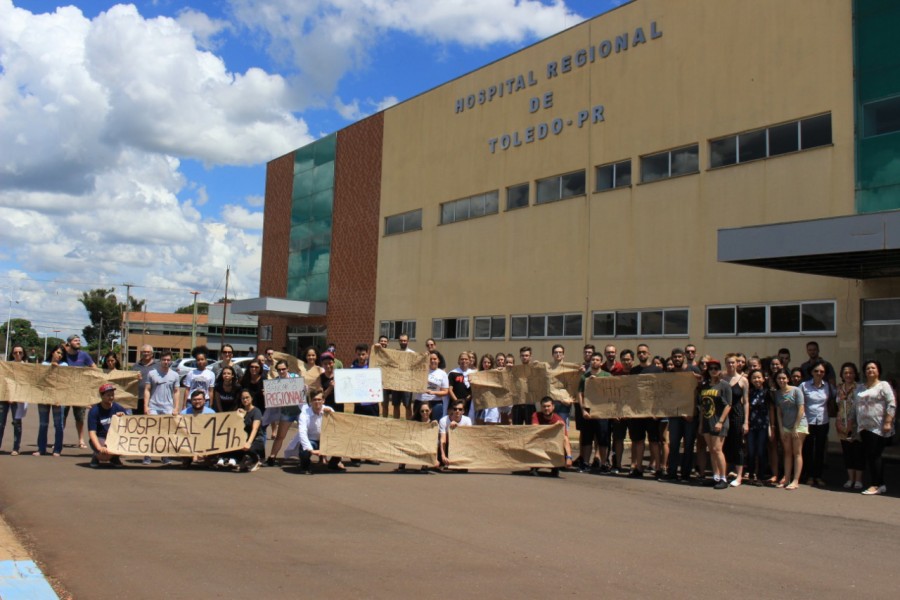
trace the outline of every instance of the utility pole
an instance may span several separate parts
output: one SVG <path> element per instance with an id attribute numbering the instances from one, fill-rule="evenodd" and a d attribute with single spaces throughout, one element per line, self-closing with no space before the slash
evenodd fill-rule
<path id="1" fill-rule="evenodd" d="M 128 340 L 127 315 L 130 304 L 130 297 L 131 299 L 130 289 L 136 284 L 128 283 L 123 284 L 126 288 L 126 298 L 122 318 L 122 332 L 121 336 L 123 349 L 123 368 L 127 370 L 128 366 Z"/>
<path id="2" fill-rule="evenodd" d="M 193 295 L 193 314 L 191 334 L 191 349 L 196 348 L 196 331 L 198 311 L 197 301 L 197 297 L 200 292 L 198 291 L 189 292 Z"/>
<path id="3" fill-rule="evenodd" d="M 225 294 L 224 298 L 223 311 L 222 328 L 220 338 L 220 348 L 219 350 L 220 354 L 224 344 L 225 334 L 226 320 L 226 316 L 228 304 L 228 291 L 230 270 L 230 266 L 226 266 L 226 271 Z"/>
<path id="4" fill-rule="evenodd" d="M 99 366 L 101 363 L 101 357 L 103 337 L 103 319 L 102 314 L 100 318 L 98 337 L 97 362 Z"/>

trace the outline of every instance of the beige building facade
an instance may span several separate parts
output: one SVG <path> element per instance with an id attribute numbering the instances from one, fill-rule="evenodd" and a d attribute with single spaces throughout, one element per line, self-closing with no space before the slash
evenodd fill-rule
<path id="1" fill-rule="evenodd" d="M 357 125 L 380 130 L 378 198 L 359 199 L 378 211 L 377 247 L 364 249 L 373 256 L 374 297 L 370 297 L 368 338 L 409 332 L 418 351 L 431 336 L 452 365 L 459 350 L 495 353 L 530 345 L 539 359 L 549 359 L 552 344 L 563 343 L 570 358 L 579 358 L 583 344 L 629 348 L 647 342 L 656 355 L 690 343 L 717 358 L 730 351 L 767 356 L 789 347 L 797 365 L 805 359 L 806 341 L 815 340 L 832 363 L 878 357 L 895 373 L 900 373 L 900 347 L 889 342 L 900 330 L 900 270 L 896 266 L 900 228 L 900 174 L 863 178 L 864 165 L 881 160 L 865 146 L 865 64 L 876 51 L 858 46 L 859 28 L 900 18 L 887 2 L 842 0 L 696 0 L 689 2 L 636 0 L 388 109 Z M 356 125 L 336 133 L 335 194 L 353 174 L 341 168 L 342 141 Z M 899 133 L 889 123 L 870 137 L 886 148 L 900 149 Z M 860 230 L 882 235 L 874 249 L 854 247 Z M 900 95 L 900 85 L 873 93 L 876 104 Z M 293 298 L 332 303 L 336 288 L 332 281 L 330 297 Z M 264 232 L 264 245 L 290 244 Z M 885 32 L 880 56 L 896 45 Z M 264 260 L 262 289 L 272 277 Z"/>

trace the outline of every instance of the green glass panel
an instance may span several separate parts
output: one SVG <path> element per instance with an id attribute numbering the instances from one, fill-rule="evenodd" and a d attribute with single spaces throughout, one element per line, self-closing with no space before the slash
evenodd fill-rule
<path id="1" fill-rule="evenodd" d="M 323 221 L 331 218 L 333 209 L 333 191 L 329 189 L 325 191 L 319 192 L 310 197 L 308 201 L 308 206 L 310 218 L 317 221 Z"/>
<path id="2" fill-rule="evenodd" d="M 332 229 L 334 166 L 336 143 L 336 135 L 331 135 L 296 151 L 291 210 L 291 229 L 289 250 L 288 289 L 287 297 L 291 299 L 314 301 L 327 301 L 328 281 L 330 269 L 330 252 Z"/>
<path id="3" fill-rule="evenodd" d="M 866 129 L 861 121 L 864 113 L 863 104 L 900 94 L 900 36 L 895 35 L 900 27 L 900 4 L 893 0 L 857 0 L 854 4 L 854 47 L 856 110 L 856 209 L 860 213 L 900 209 L 900 161 L 895 160 L 900 154 L 900 132 L 883 134 L 870 137 L 862 137 Z"/>
<path id="4" fill-rule="evenodd" d="M 315 165 L 323 165 L 329 163 L 333 163 L 335 159 L 336 143 L 336 135 L 330 135 L 318 141 L 314 144 L 315 148 Z"/>
<path id="5" fill-rule="evenodd" d="M 292 195 L 292 200 L 302 200 L 310 196 L 315 190 L 315 182 L 314 171 L 311 169 L 294 176 Z"/>
<path id="6" fill-rule="evenodd" d="M 318 192 L 332 189 L 334 185 L 334 161 L 328 163 L 316 166 L 312 171 L 313 179 L 312 188 L 312 192 Z"/>
<path id="7" fill-rule="evenodd" d="M 316 142 L 303 147 L 295 151 L 294 160 L 294 174 L 296 174 L 311 170 L 315 163 L 315 148 Z"/>

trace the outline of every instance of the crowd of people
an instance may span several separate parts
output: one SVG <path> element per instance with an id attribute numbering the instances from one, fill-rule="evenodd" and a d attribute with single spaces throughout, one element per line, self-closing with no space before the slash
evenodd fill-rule
<path id="1" fill-rule="evenodd" d="M 837 371 L 820 355 L 816 341 L 806 343 L 808 360 L 794 368 L 787 348 L 768 358 L 728 352 L 722 359 L 699 355 L 693 343 L 664 355 L 653 355 L 647 343 L 619 351 L 610 343 L 599 353 L 593 344 L 584 345 L 580 362 L 581 384 L 578 395 L 567 400 L 543 399 L 539 406 L 521 405 L 476 410 L 469 377 L 474 373 L 536 362 L 530 347 L 521 347 L 518 353 L 477 354 L 469 351 L 458 354 L 456 367 L 449 369 L 434 340 L 428 339 L 428 386 L 419 393 L 385 390 L 382 402 L 353 404 L 353 412 L 364 416 L 438 422 L 438 464 L 418 470 L 453 468 L 448 434 L 457 427 L 502 424 L 565 425 L 566 469 L 643 478 L 648 474 L 659 480 L 707 485 L 720 490 L 747 484 L 795 490 L 802 484 L 826 487 L 823 476 L 831 421 L 839 438 L 848 477 L 842 488 L 868 495 L 886 494 L 882 454 L 894 435 L 896 407 L 894 388 L 884 379 L 880 362 L 844 363 Z M 195 414 L 241 410 L 248 440 L 240 451 L 198 460 L 213 466 L 251 471 L 293 456 L 298 458 L 301 472 L 314 473 L 313 460 L 331 470 L 345 471 L 342 457 L 324 457 L 319 450 L 323 414 L 329 411 L 343 412 L 346 406 L 335 401 L 335 370 L 343 368 L 331 343 L 323 353 L 311 346 L 300 353 L 297 373 L 270 348 L 241 367 L 233 363 L 234 349 L 226 344 L 214 369 L 207 369 L 207 348 L 194 348 L 196 368 L 181 377 L 172 367 L 172 354 L 163 352 L 156 358 L 152 347 L 144 346 L 133 370 L 140 372 L 137 414 Z M 593 419 L 583 400 L 586 381 L 594 377 L 622 376 L 682 371 L 693 373 L 697 383 L 694 414 L 667 418 Z M 80 447 L 85 449 L 84 423 L 93 453 L 92 466 L 120 460 L 107 452 L 104 441 L 112 414 L 130 412 L 114 402 L 115 387 L 105 383 L 100 390 L 100 402 L 89 409 L 72 407 Z M 64 428 L 71 408 L 40 403 L 35 456 L 62 454 Z M 266 379 L 303 377 L 310 386 L 307 404 L 266 409 L 263 392 Z M 97 367 L 74 335 L 65 344 L 50 350 L 44 365 Z M 20 454 L 26 405 L 7 399 L 0 402 L 0 446 L 10 414 L 14 438 L 12 455 Z M 368 368 L 370 346 L 358 343 L 350 368 Z M 578 430 L 579 454 L 574 458 L 567 434 L 571 419 Z M 550 367 L 567 364 L 563 345 L 553 345 Z M 106 372 L 122 368 L 116 354 L 108 353 L 100 363 Z M 25 362 L 25 348 L 13 346 L 8 360 Z M 626 438 L 631 442 L 629 470 L 622 470 Z M 407 335 L 399 336 L 399 350 L 412 352 Z M 52 449 L 48 445 L 50 415 L 55 426 Z M 377 344 L 388 349 L 390 341 L 382 335 Z M 350 458 L 349 466 L 357 466 L 364 461 Z M 286 442 L 293 424 L 298 432 Z M 267 457 L 266 439 L 273 440 Z"/>

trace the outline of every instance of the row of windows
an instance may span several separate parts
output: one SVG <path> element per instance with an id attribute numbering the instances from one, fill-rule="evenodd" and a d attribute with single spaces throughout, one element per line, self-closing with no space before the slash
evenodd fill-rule
<path id="1" fill-rule="evenodd" d="M 707 318 L 706 329 L 709 336 L 808 334 L 830 334 L 836 331 L 835 316 L 836 302 L 808 302 L 756 305 L 735 305 L 707 307 Z"/>
<path id="2" fill-rule="evenodd" d="M 714 168 L 743 163 L 827 145 L 832 143 L 831 113 L 827 113 L 712 140 L 709 142 L 710 168 Z M 699 173 L 699 145 L 697 143 L 640 157 L 640 183 L 648 183 L 687 174 Z M 499 191 L 493 191 L 441 204 L 440 224 L 448 224 L 499 212 Z M 580 170 L 535 181 L 535 205 L 586 195 L 586 171 Z M 595 168 L 595 192 L 632 186 L 632 170 L 631 159 L 600 165 Z M 873 116 L 867 122 L 874 128 L 872 135 L 891 131 L 900 126 L 900 116 L 895 114 L 900 108 L 900 99 L 890 99 L 872 104 L 869 111 Z M 385 235 L 422 229 L 422 208 L 385 218 Z M 522 183 L 506 188 L 506 211 L 530 206 L 530 183 Z"/>
<path id="3" fill-rule="evenodd" d="M 719 305 L 706 307 L 706 335 L 712 337 L 772 335 L 811 335 L 834 334 L 836 330 L 836 303 L 832 300 L 788 303 L 743 305 Z M 592 311 L 591 339 L 673 337 L 688 337 L 690 312 L 687 307 L 612 311 Z M 510 315 L 509 320 L 509 340 L 583 338 L 583 313 L 552 313 L 548 314 Z M 447 340 L 507 340 L 506 316 L 479 316 L 472 319 L 465 317 L 439 318 L 432 319 L 431 338 Z M 403 332 L 415 339 L 416 324 L 414 320 L 380 322 L 380 334 L 394 340 Z M 474 335 L 470 335 L 470 324 L 474 320 Z"/>
<path id="4" fill-rule="evenodd" d="M 416 338 L 416 320 L 399 320 L 397 321 L 381 321 L 379 335 L 388 337 L 390 339 L 398 339 L 401 334 L 406 334 L 411 340 Z"/>
<path id="5" fill-rule="evenodd" d="M 710 167 L 718 167 L 742 163 L 830 144 L 832 139 L 831 124 L 831 114 L 826 114 L 733 135 L 710 141 Z"/>
<path id="6" fill-rule="evenodd" d="M 499 194 L 497 190 L 441 204 L 441 224 L 448 224 L 490 214 L 497 214 L 499 207 Z"/>

